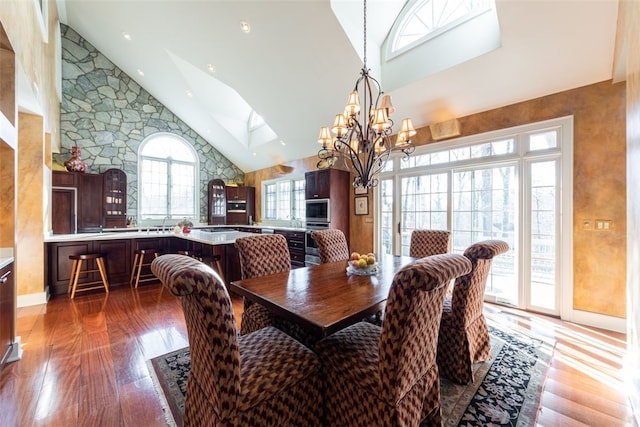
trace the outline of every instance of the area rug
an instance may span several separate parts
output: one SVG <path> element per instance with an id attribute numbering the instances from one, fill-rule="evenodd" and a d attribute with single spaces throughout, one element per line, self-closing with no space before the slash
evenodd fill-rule
<path id="1" fill-rule="evenodd" d="M 545 378 L 552 356 L 555 343 L 534 336 L 528 333 L 492 323 L 489 327 L 491 339 L 491 360 L 474 365 L 474 382 L 463 386 L 455 384 L 445 379 L 441 379 L 441 401 L 444 426 L 477 426 L 481 425 L 504 426 L 528 426 L 535 425 Z M 190 353 L 187 347 L 152 359 L 148 361 L 149 370 L 164 409 L 167 422 L 169 426 L 182 426 L 187 380 L 190 368 Z"/>

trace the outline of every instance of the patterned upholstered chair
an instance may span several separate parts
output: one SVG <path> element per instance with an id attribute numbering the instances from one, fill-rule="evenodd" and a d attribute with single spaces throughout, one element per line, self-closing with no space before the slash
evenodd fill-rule
<path id="1" fill-rule="evenodd" d="M 410 250 L 409 256 L 417 258 L 421 258 L 433 255 L 449 253 L 451 234 L 449 231 L 443 230 L 414 230 L 411 235 Z"/>
<path id="2" fill-rule="evenodd" d="M 322 263 L 326 263 L 347 260 L 350 258 L 350 254 L 345 235 L 340 229 L 327 229 L 325 230 L 315 230 L 311 233 L 311 237 L 316 240 L 318 248 L 320 261 Z"/>
<path id="3" fill-rule="evenodd" d="M 465 250 L 464 256 L 468 258 L 472 265 L 472 272 L 456 279 L 451 298 L 446 296 L 440 327 L 438 344 L 437 361 L 441 375 L 461 384 L 465 384 L 473 380 L 472 364 L 481 361 L 487 360 L 490 355 L 490 340 L 485 318 L 483 314 L 483 302 L 485 287 L 489 271 L 494 257 L 507 251 L 509 247 L 506 242 L 498 240 L 487 240 L 472 245 Z"/>
<path id="4" fill-rule="evenodd" d="M 325 414 L 326 426 L 417 426 L 422 422 L 429 426 L 441 424 L 439 375 L 436 360 L 437 337 L 446 285 L 451 280 L 470 271 L 471 263 L 464 256 L 456 254 L 443 254 L 419 260 L 404 267 L 396 273 L 387 299 L 385 319 L 381 327 L 365 322 L 358 322 L 318 342 L 315 349 L 323 364 L 325 384 Z"/>
<path id="5" fill-rule="evenodd" d="M 265 234 L 236 239 L 235 246 L 239 252 L 242 279 L 253 278 L 291 270 L 291 262 L 289 249 L 285 236 L 278 234 Z M 275 315 L 270 312 L 262 305 L 245 300 L 241 323 L 241 335 L 256 331 L 267 326 L 276 326 L 278 321 Z"/>
<path id="6" fill-rule="evenodd" d="M 192 258 L 175 254 L 167 254 L 159 257 L 152 262 L 151 269 L 166 288 L 181 299 L 188 332 L 191 356 L 191 368 L 187 386 L 184 417 L 184 426 L 309 426 L 322 425 L 322 402 L 320 364 L 314 353 L 276 328 L 269 327 L 248 335 L 238 336 L 231 300 L 223 282 L 212 268 Z"/>

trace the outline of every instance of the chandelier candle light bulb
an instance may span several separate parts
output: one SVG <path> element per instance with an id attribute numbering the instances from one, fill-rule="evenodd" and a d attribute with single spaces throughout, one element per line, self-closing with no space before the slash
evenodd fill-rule
<path id="1" fill-rule="evenodd" d="M 337 158 L 342 158 L 354 177 L 353 186 L 367 189 L 378 185 L 377 174 L 383 170 L 392 151 L 399 151 L 408 157 L 416 148 L 409 139 L 416 134 L 411 119 L 404 118 L 393 146 L 389 138 L 392 132 L 393 121 L 389 116 L 395 112 L 390 95 L 384 94 L 378 81 L 369 75 L 366 60 L 366 0 L 364 0 L 364 48 L 363 67 L 354 89 L 349 95 L 343 113 L 336 115 L 331 131 L 336 137 L 332 137 L 328 127 L 321 127 L 318 140 L 322 147 L 318 153 L 319 160 L 318 165 L 334 164 Z"/>

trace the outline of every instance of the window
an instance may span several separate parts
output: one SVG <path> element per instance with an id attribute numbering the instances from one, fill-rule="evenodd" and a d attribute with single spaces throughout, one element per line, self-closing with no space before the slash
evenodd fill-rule
<path id="1" fill-rule="evenodd" d="M 485 299 L 554 315 L 560 314 L 560 298 L 572 284 L 570 258 L 573 225 L 571 211 L 572 119 L 568 117 L 419 147 L 407 161 L 399 155 L 389 161 L 376 194 L 378 213 L 376 251 L 408 255 L 411 232 L 415 229 L 446 229 L 452 232 L 452 252 L 461 253 L 472 244 L 483 240 L 498 239 L 508 242 L 510 250 L 494 260 L 485 290 Z M 568 302 L 563 309 L 569 309 L 571 299 L 564 299 Z"/>
<path id="2" fill-rule="evenodd" d="M 392 52 L 396 52 L 417 44 L 440 32 L 444 31 L 492 7 L 492 2 L 484 0 L 451 0 L 447 1 L 431 0 L 419 0 L 412 3 L 404 14 L 396 32 L 392 47 Z"/>
<path id="3" fill-rule="evenodd" d="M 305 196 L 304 192 L 305 186 L 305 181 L 302 177 L 301 179 L 289 179 L 273 181 L 263 184 L 262 200 L 264 220 L 281 221 L 303 221 L 305 218 Z"/>
<path id="4" fill-rule="evenodd" d="M 197 174 L 198 166 L 196 154 L 192 146 L 180 137 L 170 134 L 154 134 L 142 143 L 139 150 L 139 183 L 139 221 L 152 220 L 160 220 L 166 218 L 198 218 L 197 211 Z"/>

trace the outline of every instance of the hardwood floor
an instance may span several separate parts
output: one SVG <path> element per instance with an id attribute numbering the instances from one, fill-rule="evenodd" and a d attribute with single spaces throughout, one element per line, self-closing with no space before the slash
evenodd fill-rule
<path id="1" fill-rule="evenodd" d="M 46 305 L 18 309 L 17 335 L 21 336 L 24 351 L 23 360 L 6 366 L 0 374 L 0 426 L 165 426 L 163 412 L 147 369 L 146 360 L 188 345 L 186 330 L 179 300 L 157 285 L 147 285 L 134 290 L 126 288 L 115 289 L 107 296 L 103 294 L 82 295 L 71 301 L 64 297 L 54 298 Z M 488 305 L 486 309 L 488 318 L 530 330 L 547 338 L 556 340 L 556 348 L 542 398 L 538 426 L 633 426 L 634 422 L 625 391 L 622 363 L 626 343 L 624 335 L 597 330 L 515 310 Z M 240 319 L 241 301 L 233 300 L 238 324 Z"/>

